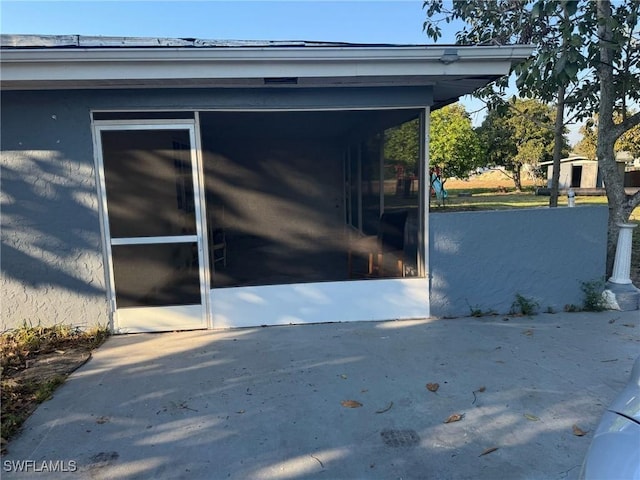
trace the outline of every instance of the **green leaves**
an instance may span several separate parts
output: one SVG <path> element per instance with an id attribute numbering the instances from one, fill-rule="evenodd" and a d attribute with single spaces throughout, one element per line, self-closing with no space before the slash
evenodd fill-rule
<path id="1" fill-rule="evenodd" d="M 575 15 L 578 9 L 578 3 L 580 3 L 576 0 L 567 0 L 561 2 L 565 10 L 569 16 L 571 16 Z"/>
<path id="2" fill-rule="evenodd" d="M 439 166 L 443 171 L 445 177 L 455 177 L 464 178 L 468 177 L 469 173 L 484 163 L 484 157 L 480 141 L 471 124 L 471 120 L 464 108 L 459 104 L 452 104 L 432 113 L 430 131 L 430 164 Z"/>
<path id="3" fill-rule="evenodd" d="M 554 121 L 555 115 L 552 107 L 535 99 L 526 100 L 517 98 L 513 98 L 504 108 L 490 111 L 480 129 L 480 138 L 484 142 L 487 155 L 487 165 L 502 166 L 508 170 L 518 174 L 523 165 L 527 164 L 536 167 L 539 162 L 551 159 L 554 142 Z"/>

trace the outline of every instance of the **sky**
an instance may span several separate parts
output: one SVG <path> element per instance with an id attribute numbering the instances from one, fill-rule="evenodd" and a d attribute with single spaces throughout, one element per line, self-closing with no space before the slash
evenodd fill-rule
<path id="1" fill-rule="evenodd" d="M 56 1 L 2 0 L 1 5 L 1 25 L 3 33 L 67 34 L 168 37 L 191 37 L 209 39 L 263 40 L 298 40 L 341 41 L 359 43 L 430 43 L 422 30 L 424 15 L 422 0 L 353 1 L 323 1 L 319 0 L 277 1 L 210 1 L 130 1 L 114 0 Z"/>
<path id="2" fill-rule="evenodd" d="M 83 35 L 189 38 L 235 40 L 305 40 L 362 43 L 429 44 L 433 43 L 422 30 L 425 15 L 421 0 L 378 0 L 338 1 L 306 0 L 164 1 L 148 0 L 138 1 L 106 0 L 60 1 L 0 0 L 0 29 L 2 33 L 18 34 Z M 465 95 L 460 101 L 471 115 L 474 126 L 478 126 L 485 116 L 481 102 Z M 456 24 L 444 25 L 443 35 L 438 44 L 455 43 Z M 575 132 L 570 141 L 575 142 Z"/>

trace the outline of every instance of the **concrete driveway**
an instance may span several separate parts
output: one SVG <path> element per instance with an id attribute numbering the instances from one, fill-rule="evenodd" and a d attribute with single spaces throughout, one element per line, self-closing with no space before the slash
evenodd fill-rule
<path id="1" fill-rule="evenodd" d="M 46 402 L 32 416 L 3 459 L 3 478 L 208 479 L 568 479 L 576 478 L 593 431 L 606 406 L 626 382 L 635 356 L 640 353 L 640 316 L 637 311 L 540 315 L 531 318 L 497 316 L 440 320 L 315 325 L 135 335 L 113 337 Z M 453 413 L 463 416 L 458 422 L 443 423 Z M 426 383 L 440 384 L 436 392 L 427 390 Z M 576 437 L 573 425 L 588 434 Z"/>

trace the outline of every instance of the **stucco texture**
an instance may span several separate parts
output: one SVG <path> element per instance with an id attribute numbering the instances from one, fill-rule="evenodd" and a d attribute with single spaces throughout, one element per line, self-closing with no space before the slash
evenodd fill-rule
<path id="1" fill-rule="evenodd" d="M 581 288 L 584 282 L 604 280 L 608 209 L 603 206 L 585 206 L 572 208 L 546 208 L 500 211 L 439 213 L 430 215 L 429 251 L 432 316 L 462 316 L 481 312 L 509 313 L 517 294 L 538 304 L 540 311 L 561 311 L 567 304 L 582 305 L 584 296 Z"/>
<path id="2" fill-rule="evenodd" d="M 10 96 L 2 94 L 2 205 L 1 228 L 2 253 L 1 264 L 1 330 L 25 324 L 32 325 L 70 324 L 84 327 L 108 323 L 103 263 L 92 145 L 88 109 L 70 105 L 63 96 L 51 98 L 46 106 L 31 96 Z"/>

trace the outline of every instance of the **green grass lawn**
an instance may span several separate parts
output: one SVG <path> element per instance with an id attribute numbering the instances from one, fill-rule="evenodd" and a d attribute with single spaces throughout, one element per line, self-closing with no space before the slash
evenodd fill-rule
<path id="1" fill-rule="evenodd" d="M 445 201 L 444 207 L 439 207 L 436 201 L 432 198 L 430 209 L 433 211 L 460 210 L 488 210 L 522 208 L 528 208 L 547 207 L 549 203 L 549 196 L 537 196 L 532 192 L 510 192 L 502 193 L 488 192 L 472 193 L 471 197 L 459 196 L 461 191 L 452 190 L 448 192 L 448 197 Z M 584 205 L 588 204 L 593 205 L 607 205 L 607 198 L 604 196 L 580 196 L 576 198 L 576 206 Z M 558 202 L 559 206 L 567 206 L 567 197 L 560 197 Z"/>

